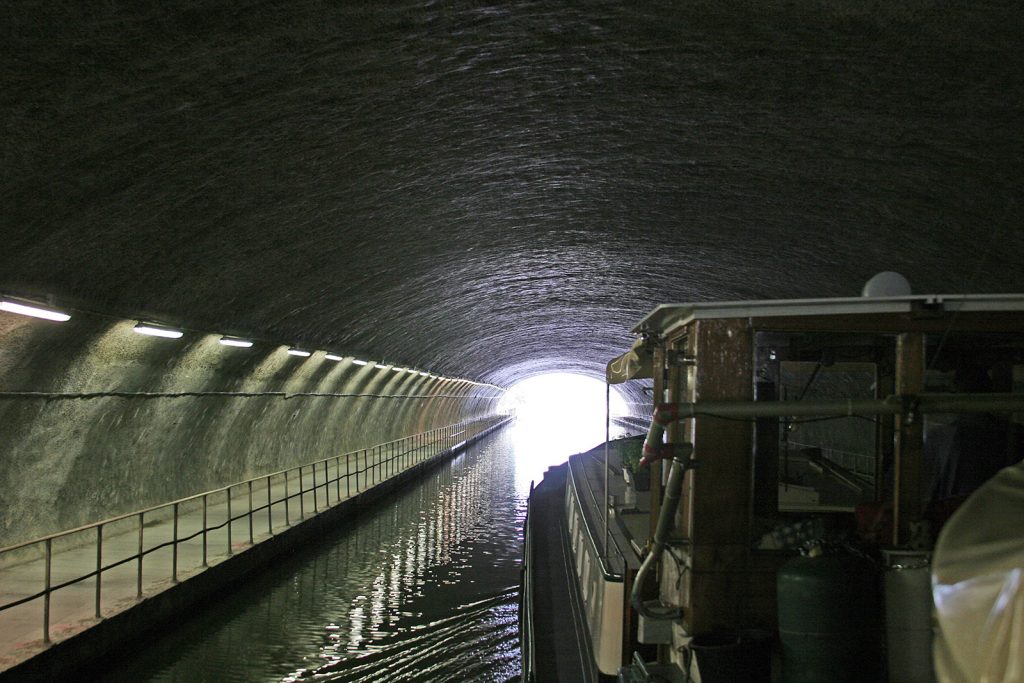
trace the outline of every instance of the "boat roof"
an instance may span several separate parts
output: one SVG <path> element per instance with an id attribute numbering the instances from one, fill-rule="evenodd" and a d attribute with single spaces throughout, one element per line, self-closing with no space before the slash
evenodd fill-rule
<path id="1" fill-rule="evenodd" d="M 995 312 L 1024 311 L 1024 294 L 930 294 L 926 295 L 905 295 L 885 297 L 864 297 L 764 300 L 720 302 L 702 302 L 659 305 L 633 328 L 634 333 L 652 332 L 664 334 L 678 327 L 699 319 L 723 319 L 792 316 L 899 314 L 919 310 L 959 312 Z"/>

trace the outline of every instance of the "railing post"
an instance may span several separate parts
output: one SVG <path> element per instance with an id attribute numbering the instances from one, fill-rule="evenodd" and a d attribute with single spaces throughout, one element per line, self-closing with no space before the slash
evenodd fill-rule
<path id="1" fill-rule="evenodd" d="M 317 486 L 316 472 L 317 468 L 315 462 L 312 466 L 312 477 L 314 504 L 314 513 L 318 513 Z"/>
<path id="2" fill-rule="evenodd" d="M 137 599 L 141 600 L 142 596 L 143 567 L 144 545 L 144 511 L 139 516 L 138 547 L 137 580 Z"/>
<path id="3" fill-rule="evenodd" d="M 328 508 L 330 506 L 329 495 L 329 465 L 326 459 L 324 463 L 325 472 L 324 476 L 325 496 Z M 341 483 L 336 479 L 336 492 Z M 340 496 L 336 495 L 336 503 L 340 501 Z M 336 460 L 336 474 L 338 473 L 337 458 Z"/>
<path id="4" fill-rule="evenodd" d="M 172 582 L 177 584 L 177 571 L 178 549 L 178 523 L 179 525 L 178 515 L 179 503 L 175 502 L 173 505 L 173 531 L 172 554 Z"/>
<path id="5" fill-rule="evenodd" d="M 101 595 L 102 573 L 102 554 L 103 536 L 102 532 L 103 528 L 103 524 L 97 524 L 97 534 L 96 576 L 95 607 L 95 615 L 96 619 L 101 619 Z"/>
<path id="6" fill-rule="evenodd" d="M 341 502 L 340 485 L 341 480 L 340 465 L 340 457 L 336 456 L 336 498 L 337 502 Z M 346 455 L 346 463 L 348 459 Z"/>
<path id="7" fill-rule="evenodd" d="M 284 474 L 285 478 L 285 487 L 284 500 L 286 515 L 286 526 L 290 526 L 289 494 L 289 483 L 288 470 L 285 470 Z"/>
<path id="8" fill-rule="evenodd" d="M 232 525 L 233 521 L 231 499 L 231 487 L 229 486 L 226 491 L 227 501 L 226 510 L 227 508 L 227 550 L 228 556 L 232 556 Z"/>
<path id="9" fill-rule="evenodd" d="M 267 477 L 267 503 L 268 525 L 268 532 L 271 536 L 273 535 L 272 512 L 271 478 L 269 474 Z"/>
<path id="10" fill-rule="evenodd" d="M 346 498 L 351 498 L 351 454 L 346 454 L 345 458 L 346 462 Z M 358 486 L 358 480 L 357 483 Z"/>
<path id="11" fill-rule="evenodd" d="M 207 496 L 204 492 L 202 503 L 202 567 L 208 567 L 208 540 L 207 536 L 208 518 L 208 503 Z"/>
<path id="12" fill-rule="evenodd" d="M 299 472 L 299 477 L 300 489 L 299 493 L 300 511 L 300 521 L 305 518 L 304 505 L 304 482 L 303 469 L 300 465 Z"/>
<path id="13" fill-rule="evenodd" d="M 43 637 L 44 643 L 50 644 L 49 629 L 51 594 L 50 590 L 51 584 L 52 550 L 52 538 L 47 538 L 45 542 L 45 558 L 44 581 L 44 598 L 43 621 Z"/>
<path id="14" fill-rule="evenodd" d="M 250 546 L 254 544 L 253 519 L 253 483 L 251 478 L 248 483 L 248 508 L 249 512 L 248 516 L 249 538 Z"/>

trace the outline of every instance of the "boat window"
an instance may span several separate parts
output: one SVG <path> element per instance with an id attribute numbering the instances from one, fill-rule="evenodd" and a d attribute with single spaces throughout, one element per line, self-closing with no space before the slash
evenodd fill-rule
<path id="1" fill-rule="evenodd" d="M 778 510 L 783 511 L 799 511 L 852 510 L 858 504 L 874 498 L 877 463 L 876 451 L 877 439 L 877 419 L 856 416 L 827 419 L 809 418 L 783 419 L 779 429 Z M 853 362 L 826 364 L 822 362 L 784 361 L 779 364 L 779 396 L 781 400 L 808 401 L 839 398 L 872 399 L 876 397 L 877 373 L 875 364 Z"/>
<path id="2" fill-rule="evenodd" d="M 803 418 L 763 418 L 756 420 L 754 444 L 754 515 L 769 525 L 780 523 L 779 517 L 852 512 L 859 504 L 876 501 L 891 484 L 887 469 L 892 453 L 892 418 L 879 417 Z M 761 332 L 756 335 L 755 401 L 810 401 L 824 399 L 872 399 L 892 393 L 895 338 L 884 335 Z"/>

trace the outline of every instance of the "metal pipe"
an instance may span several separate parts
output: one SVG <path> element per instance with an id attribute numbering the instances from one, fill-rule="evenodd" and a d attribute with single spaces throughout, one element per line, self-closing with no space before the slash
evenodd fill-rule
<path id="1" fill-rule="evenodd" d="M 635 576 L 631 594 L 631 603 L 635 611 L 648 618 L 681 617 L 681 609 L 676 615 L 653 612 L 644 605 L 641 594 L 646 577 L 659 561 L 666 544 L 667 539 L 673 525 L 673 520 L 680 497 L 686 469 L 692 466 L 694 462 L 688 457 L 692 450 L 692 444 L 683 444 L 684 450 L 690 453 L 673 457 L 660 514 L 653 541 L 653 546 Z"/>
<path id="2" fill-rule="evenodd" d="M 837 417 L 862 415 L 934 413 L 991 412 L 1024 412 L 1024 394 L 919 394 L 915 395 L 891 395 L 883 399 L 830 399 L 795 401 L 709 401 L 689 403 L 662 403 L 656 407 L 647 437 L 644 442 L 642 465 L 658 459 L 670 456 L 661 442 L 666 426 L 673 421 L 697 417 L 744 418 L 771 417 Z"/>

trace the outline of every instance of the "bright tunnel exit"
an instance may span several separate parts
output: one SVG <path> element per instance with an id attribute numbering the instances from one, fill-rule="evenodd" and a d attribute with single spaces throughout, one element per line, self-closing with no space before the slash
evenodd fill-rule
<path id="1" fill-rule="evenodd" d="M 537 376 L 524 380 L 512 386 L 499 404 L 499 410 L 512 410 L 518 418 L 510 430 L 516 456 L 517 488 L 528 488 L 531 481 L 538 483 L 548 467 L 562 463 L 571 455 L 589 450 L 603 443 L 605 439 L 606 415 L 606 386 L 604 382 L 587 376 L 564 373 L 551 373 Z M 626 401 L 613 386 L 610 395 L 610 414 L 615 417 L 628 414 Z M 610 438 L 621 436 L 625 431 L 613 422 L 610 427 Z"/>

